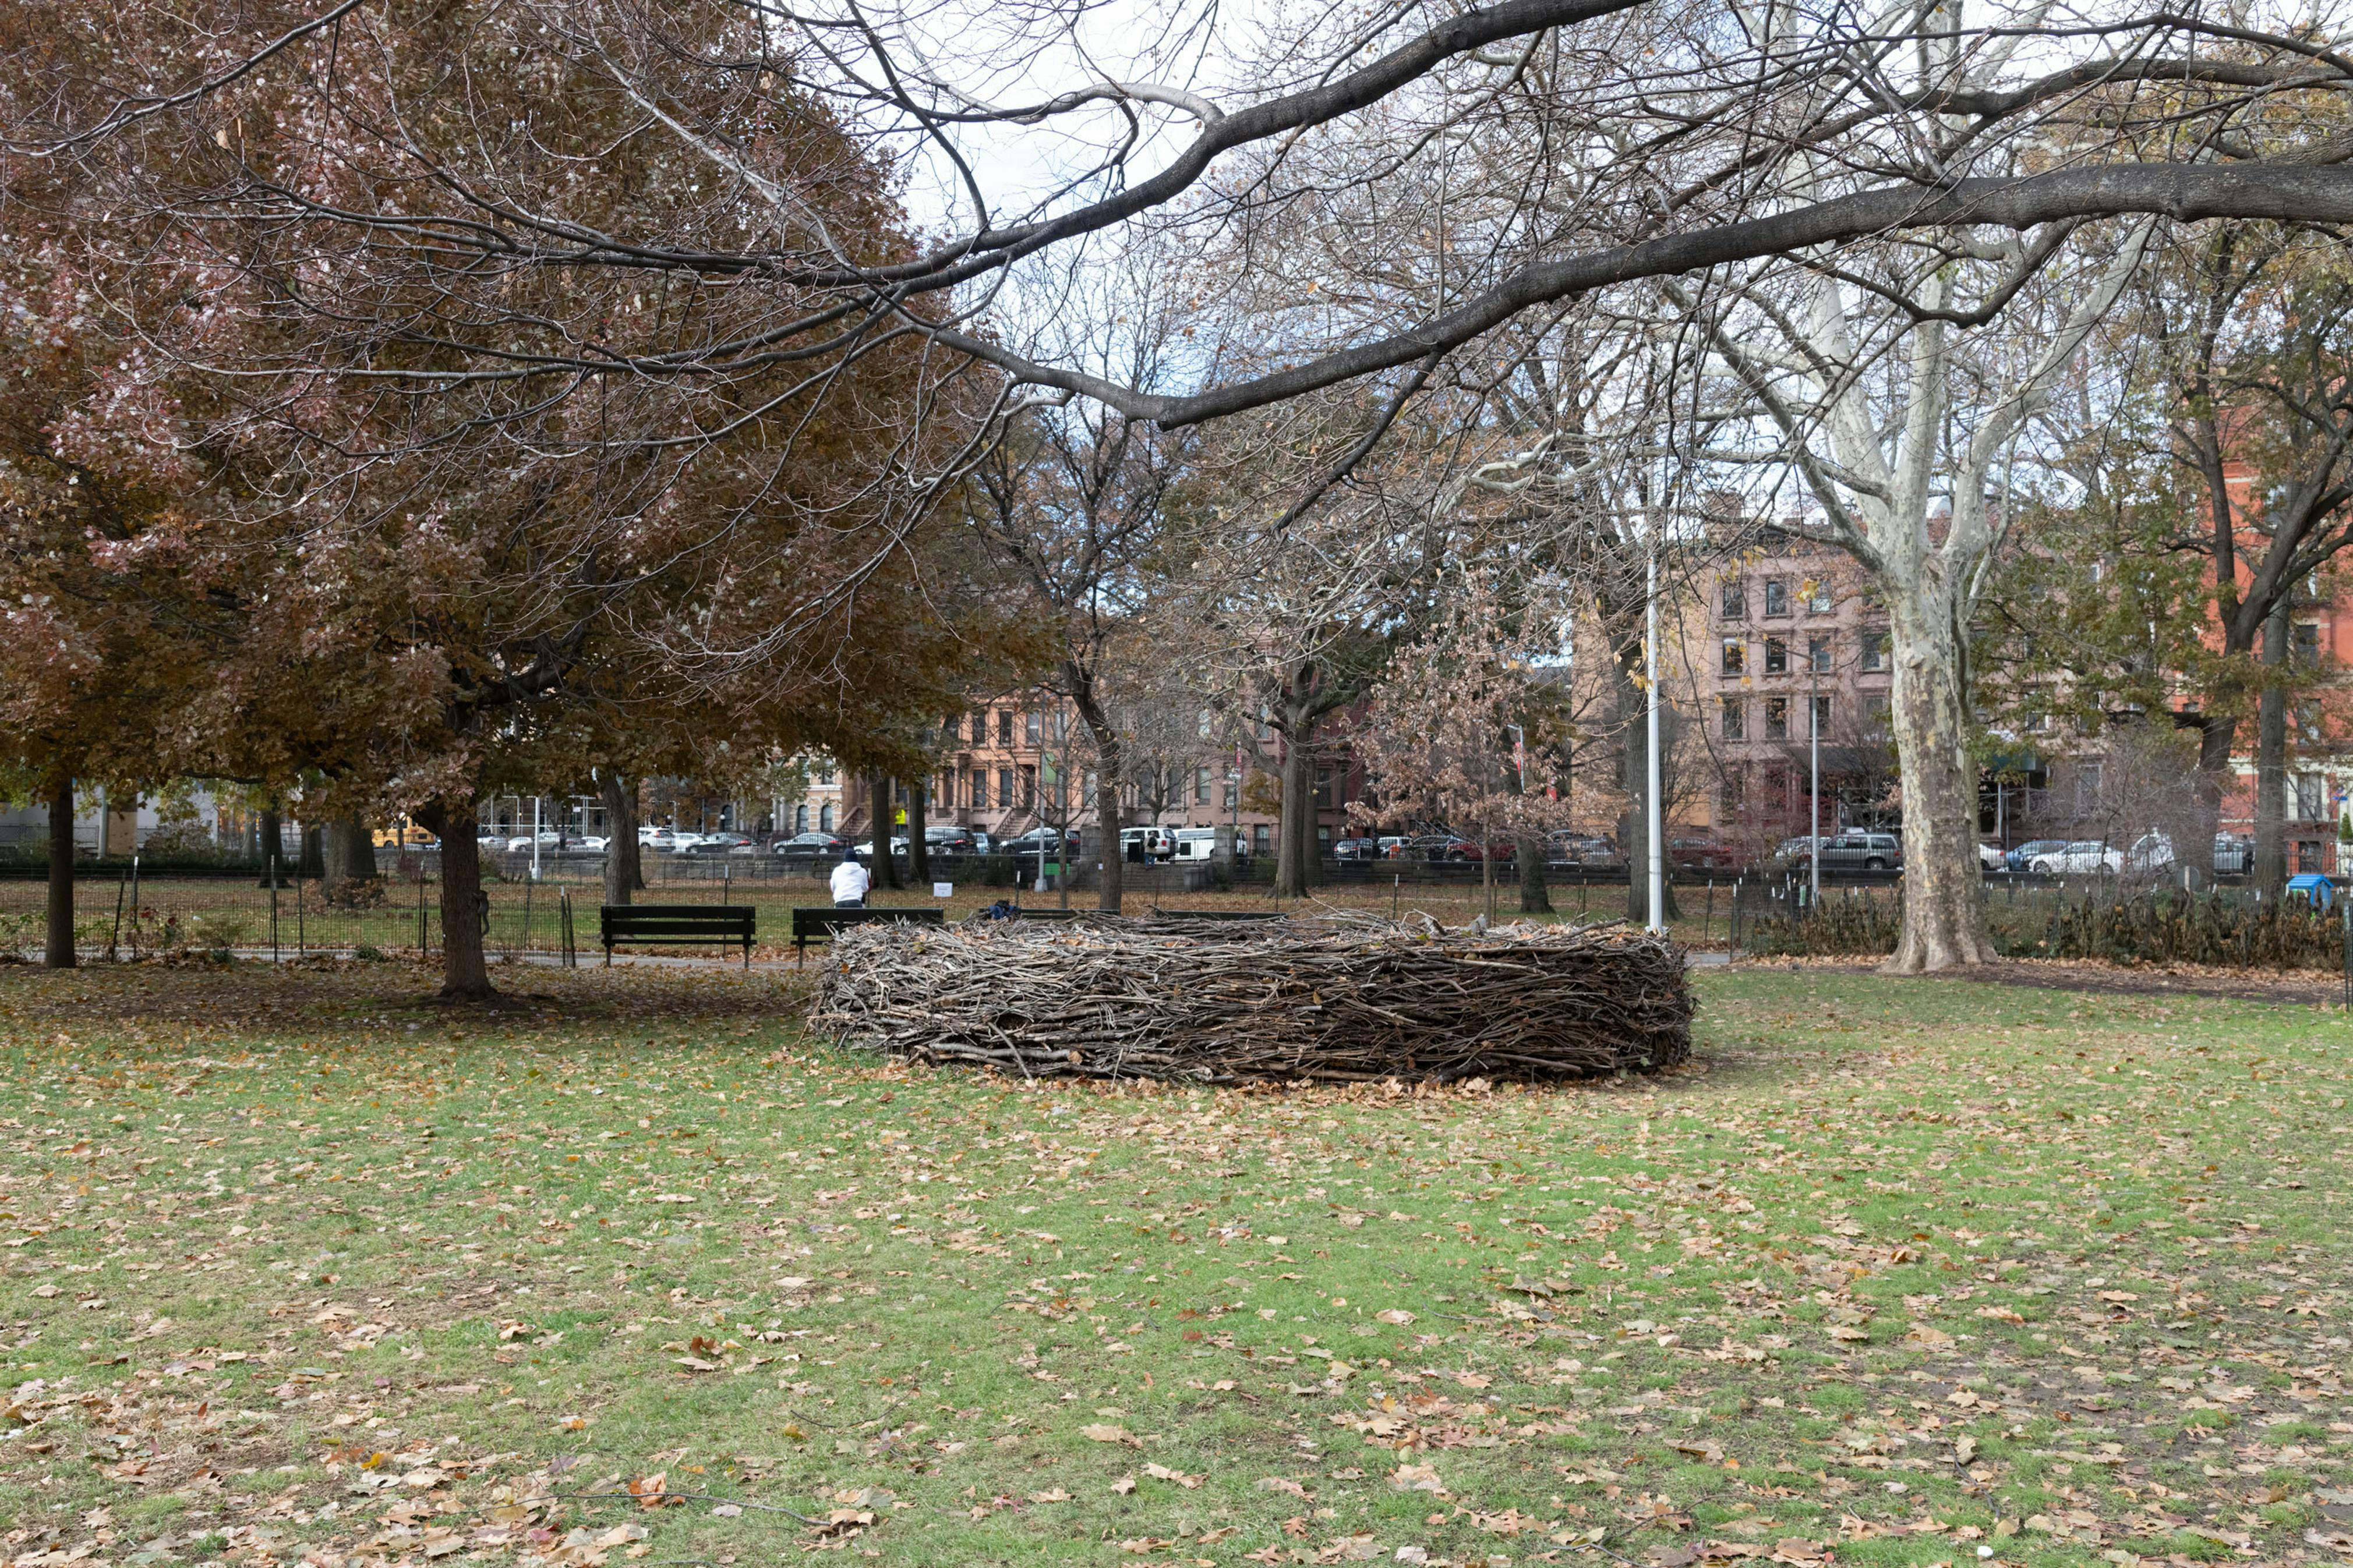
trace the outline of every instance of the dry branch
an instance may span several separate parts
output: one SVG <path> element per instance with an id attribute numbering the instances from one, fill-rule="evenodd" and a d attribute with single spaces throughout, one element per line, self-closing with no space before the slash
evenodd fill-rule
<path id="1" fill-rule="evenodd" d="M 1103 918 L 1059 926 L 973 921 L 946 930 L 877 925 L 842 932 L 819 991 L 812 1023 L 849 1042 L 920 1062 L 969 1064 L 1024 1077 L 1150 1078 L 1192 1081 L 1551 1079 L 1672 1067 L 1687 1057 L 1693 1002 L 1679 946 L 1620 926 L 1510 928 L 1483 931 L 1357 919 L 1314 919 L 1250 929 L 1164 917 L 1148 920 Z"/>

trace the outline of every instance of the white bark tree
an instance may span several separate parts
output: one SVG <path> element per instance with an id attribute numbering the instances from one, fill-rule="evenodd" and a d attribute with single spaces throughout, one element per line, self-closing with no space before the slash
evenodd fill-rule
<path id="1" fill-rule="evenodd" d="M 1962 300 L 1957 274 L 1973 261 L 2002 268 L 1992 292 L 2007 296 L 2040 271 L 2043 236 L 1989 243 L 1965 231 L 1927 252 L 1901 251 L 1866 289 L 1828 267 L 1798 285 L 1798 299 L 1751 284 L 1736 289 L 1731 310 L 1713 309 L 1684 286 L 1666 285 L 1666 297 L 1702 323 L 1715 358 L 1778 442 L 1764 449 L 1715 455 L 1793 472 L 1821 510 L 1815 531 L 1850 552 L 1879 585 L 1888 615 L 1894 669 L 1890 720 L 1898 752 L 1906 835 L 1903 931 L 1889 973 L 1918 973 L 1989 961 L 1996 956 L 1983 931 L 1977 846 L 1977 769 L 1970 749 L 1968 626 L 2008 521 L 1996 489 L 2006 457 L 2138 266 L 2152 223 L 2143 219 L 2119 237 L 2105 262 L 2069 300 L 2055 287 L 1992 330 L 1966 334 L 1957 322 L 1990 313 L 1980 301 Z"/>

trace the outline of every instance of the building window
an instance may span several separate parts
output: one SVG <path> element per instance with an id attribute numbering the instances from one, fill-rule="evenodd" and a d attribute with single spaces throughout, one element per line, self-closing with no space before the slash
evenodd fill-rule
<path id="1" fill-rule="evenodd" d="M 1788 700 L 1784 697 L 1773 697 L 1766 700 L 1766 732 L 1767 740 L 1787 740 L 1788 735 Z"/>
<path id="2" fill-rule="evenodd" d="M 1011 809 L 1016 802 L 1015 785 L 1015 771 L 1009 767 L 1000 767 L 997 771 L 997 801 L 999 809 Z"/>
<path id="3" fill-rule="evenodd" d="M 1724 698 L 1722 703 L 1721 734 L 1724 741 L 1734 742 L 1745 740 L 1745 702 L 1739 698 Z"/>
<path id="4" fill-rule="evenodd" d="M 969 717 L 969 731 L 972 745 L 986 745 L 987 738 L 987 715 L 986 711 L 975 711 Z"/>
<path id="5" fill-rule="evenodd" d="M 1198 766 L 1195 771 L 1194 792 L 1195 805 L 1208 805 L 1210 799 L 1210 770 L 1206 766 Z"/>
<path id="6" fill-rule="evenodd" d="M 2294 818 L 2300 821 L 2324 820 L 2327 814 L 2326 808 L 2327 792 L 2325 776 L 2316 773 L 2293 774 Z"/>
<path id="7" fill-rule="evenodd" d="M 1789 595 L 1788 581 L 1778 578 L 1767 578 L 1764 584 L 1764 613 L 1767 617 L 1787 616 L 1789 613 Z"/>
<path id="8" fill-rule="evenodd" d="M 1865 712 L 1869 731 L 1873 738 L 1883 740 L 1886 737 L 1889 726 L 1889 700 L 1882 695 L 1866 699 Z"/>
<path id="9" fill-rule="evenodd" d="M 2297 874 L 2320 874 L 2323 870 L 2320 842 L 2314 840 L 2298 840 L 2296 846 Z"/>
<path id="10" fill-rule="evenodd" d="M 1731 579 L 1722 583 L 1720 593 L 1720 616 L 1725 620 L 1742 620 L 1746 616 L 1746 582 L 1741 579 Z"/>
<path id="11" fill-rule="evenodd" d="M 2320 626 L 2314 622 L 2295 623 L 2291 627 L 2290 664 L 2302 668 L 2313 668 L 2318 665 L 2320 658 Z"/>
<path id="12" fill-rule="evenodd" d="M 1804 586 L 1806 610 L 1809 614 L 1824 615 L 1831 613 L 1833 606 L 1832 590 L 1829 583 L 1821 579 L 1810 579 Z"/>
<path id="13" fill-rule="evenodd" d="M 1776 637 L 1767 637 L 1765 646 L 1765 674 L 1781 674 L 1787 672 L 1788 661 L 1788 648 L 1786 640 Z"/>
<path id="14" fill-rule="evenodd" d="M 1825 694 L 1819 694 L 1812 697 L 1811 734 L 1819 736 L 1829 727 L 1831 698 Z"/>
<path id="15" fill-rule="evenodd" d="M 819 816 L 819 830 L 831 833 L 835 826 L 835 808 L 830 803 L 820 805 Z"/>
<path id="16" fill-rule="evenodd" d="M 1026 764 L 1020 768 L 1021 804 L 1025 807 L 1036 807 L 1039 799 L 1038 785 L 1038 773 L 1035 766 Z"/>
<path id="17" fill-rule="evenodd" d="M 1828 675 L 1831 673 L 1831 639 L 1827 636 L 1810 637 L 1808 652 L 1810 670 L 1817 675 Z"/>
<path id="18" fill-rule="evenodd" d="M 1737 676 L 1743 673 L 1745 667 L 1745 646 L 1740 639 L 1728 638 L 1724 640 L 1722 647 L 1722 673 L 1726 676 Z"/>
<path id="19" fill-rule="evenodd" d="M 1746 803 L 1746 769 L 1736 765 L 1725 770 L 1723 781 L 1723 794 L 1725 811 L 1729 813 L 1745 809 Z"/>
<path id="20" fill-rule="evenodd" d="M 1882 629 L 1870 629 L 1861 634 L 1861 668 L 1865 671 L 1878 671 L 1886 668 L 1886 641 L 1888 634 Z"/>
<path id="21" fill-rule="evenodd" d="M 1266 857 L 1271 851 L 1271 841 L 1270 827 L 1266 825 L 1261 824 L 1251 826 L 1251 841 L 1253 853 L 1260 857 Z"/>
<path id="22" fill-rule="evenodd" d="M 2075 780 L 2075 810 L 2080 814 L 2088 815 L 2097 811 L 2101 793 L 2102 780 L 2102 767 L 2100 762 L 2091 761 L 2078 764 Z"/>
<path id="23" fill-rule="evenodd" d="M 960 742 L 960 715 L 952 713 L 946 716 L 943 723 L 943 742 L 953 744 Z"/>
<path id="24" fill-rule="evenodd" d="M 833 786 L 837 781 L 836 770 L 829 763 L 819 767 L 817 775 L 818 784 L 825 786 Z"/>
<path id="25" fill-rule="evenodd" d="M 970 780 L 971 805 L 974 810 L 987 810 L 988 804 L 988 784 L 986 769 L 972 769 Z"/>
<path id="26" fill-rule="evenodd" d="M 796 835 L 804 834 L 809 831 L 809 810 L 805 803 L 795 807 L 794 821 L 794 831 Z"/>
<path id="27" fill-rule="evenodd" d="M 1000 710 L 997 713 L 997 739 L 1000 746 L 1010 747 L 1014 741 L 1013 728 L 1015 720 L 1011 710 Z"/>
<path id="28" fill-rule="evenodd" d="M 1229 771 L 1224 782 L 1222 805 L 1229 808 L 1237 808 L 1239 802 L 1239 776 Z"/>
<path id="29" fill-rule="evenodd" d="M 1042 745 L 1042 730 L 1041 716 L 1034 710 L 1023 715 L 1025 742 L 1031 749 Z"/>

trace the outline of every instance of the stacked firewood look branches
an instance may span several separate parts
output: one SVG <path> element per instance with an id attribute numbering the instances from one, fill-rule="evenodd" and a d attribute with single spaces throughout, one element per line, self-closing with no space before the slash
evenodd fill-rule
<path id="1" fill-rule="evenodd" d="M 1100 919 L 1068 925 L 976 920 L 948 929 L 874 925 L 843 931 L 819 989 L 812 1023 L 849 1042 L 920 1062 L 968 1064 L 1021 1077 L 1145 1078 L 1221 1084 L 1265 1080 L 1448 1082 L 1473 1078 L 1545 1079 L 1672 1067 L 1688 1056 L 1693 1002 L 1679 946 L 1620 925 L 1445 930 L 1432 923 L 1327 918 L 1226 925 L 1175 918 Z"/>

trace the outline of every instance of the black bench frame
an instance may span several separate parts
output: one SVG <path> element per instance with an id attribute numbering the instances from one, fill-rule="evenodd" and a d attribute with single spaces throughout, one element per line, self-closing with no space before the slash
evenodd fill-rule
<path id="1" fill-rule="evenodd" d="M 744 969 L 748 968 L 756 932 L 756 908 L 749 905 L 650 904 L 600 907 L 600 934 L 607 966 L 610 966 L 616 943 L 663 946 L 743 945 Z"/>
<path id="2" fill-rule="evenodd" d="M 847 926 L 880 923 L 944 924 L 943 911 L 935 908 L 803 906 L 793 908 L 793 935 L 797 966 L 805 962 L 806 949 L 811 940 L 829 941 L 835 932 Z"/>

